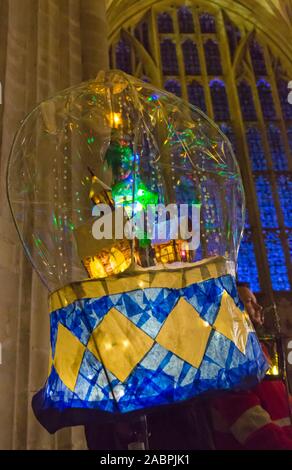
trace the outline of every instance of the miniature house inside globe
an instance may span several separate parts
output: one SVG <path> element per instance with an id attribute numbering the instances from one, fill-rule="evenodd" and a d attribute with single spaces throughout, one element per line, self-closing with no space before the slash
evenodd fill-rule
<path id="1" fill-rule="evenodd" d="M 241 177 L 229 142 L 216 125 L 199 110 L 170 94 L 118 71 L 99 74 L 96 79 L 64 91 L 37 106 L 23 122 L 14 142 L 9 162 L 8 177 L 8 191 L 11 208 L 23 245 L 35 268 L 51 292 L 67 284 L 88 278 L 99 279 L 131 275 L 136 271 L 171 270 L 188 266 L 212 257 L 223 257 L 234 266 L 243 227 L 244 199 Z M 97 232 L 105 234 L 96 236 L 94 225 Z"/>

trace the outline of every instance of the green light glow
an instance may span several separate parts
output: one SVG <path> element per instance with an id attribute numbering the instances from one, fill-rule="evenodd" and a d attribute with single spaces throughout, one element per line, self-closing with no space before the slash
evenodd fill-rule
<path id="1" fill-rule="evenodd" d="M 157 204 L 158 200 L 158 194 L 149 190 L 146 186 L 142 181 L 136 182 L 135 186 L 136 186 L 134 193 L 133 190 L 133 183 L 132 179 L 130 182 L 126 180 L 118 183 L 112 188 L 112 196 L 116 204 L 120 204 L 125 205 L 129 204 L 136 203 L 140 205 L 142 210 L 146 209 L 148 205 L 153 204 Z"/>

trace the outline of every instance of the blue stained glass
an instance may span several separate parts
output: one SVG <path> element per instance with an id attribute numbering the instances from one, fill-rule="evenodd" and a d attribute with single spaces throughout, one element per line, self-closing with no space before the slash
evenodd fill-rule
<path id="1" fill-rule="evenodd" d="M 220 241 L 217 231 L 207 230 L 206 233 L 207 242 L 208 252 L 211 256 L 213 255 L 215 256 L 218 251 L 221 247 L 220 246 L 222 243 L 222 241 Z"/>
<path id="2" fill-rule="evenodd" d="M 219 48 L 217 42 L 211 39 L 210 39 L 204 43 L 205 60 L 206 60 L 207 71 L 208 75 L 221 75 L 222 73 L 221 61 Z"/>
<path id="3" fill-rule="evenodd" d="M 140 39 L 140 28 L 138 27 L 136 27 L 134 31 L 134 35 L 136 39 L 140 41 L 141 37 Z"/>
<path id="4" fill-rule="evenodd" d="M 287 128 L 287 133 L 288 141 L 290 149 L 290 152 L 292 152 L 292 128 L 291 126 Z"/>
<path id="5" fill-rule="evenodd" d="M 249 151 L 249 155 L 252 162 L 252 169 L 255 171 L 265 170 L 267 168 L 265 156 L 264 151 L 262 145 L 262 141 L 260 132 L 254 127 L 249 127 L 246 133 L 247 142 Z"/>
<path id="6" fill-rule="evenodd" d="M 144 23 L 141 23 L 136 27 L 134 32 L 136 39 L 138 39 L 143 45 L 145 49 L 149 52 L 150 52 L 149 41 L 148 26 L 146 22 L 142 22 Z"/>
<path id="7" fill-rule="evenodd" d="M 264 232 L 265 243 L 268 259 L 270 271 L 272 286 L 275 291 L 289 291 L 290 287 L 283 249 L 281 241 L 279 235 L 279 232 Z"/>
<path id="8" fill-rule="evenodd" d="M 224 82 L 221 80 L 215 79 L 210 82 L 211 95 L 215 121 L 229 120 L 229 109 L 226 91 Z"/>
<path id="9" fill-rule="evenodd" d="M 148 26 L 147 22 L 144 22 L 142 25 L 142 43 L 147 51 L 150 52 L 149 35 L 148 30 Z"/>
<path id="10" fill-rule="evenodd" d="M 263 115 L 264 119 L 268 120 L 272 120 L 276 119 L 276 114 L 273 101 L 271 85 L 270 86 L 269 82 L 264 79 L 261 79 L 257 81 L 257 87 L 260 101 Z"/>
<path id="11" fill-rule="evenodd" d="M 274 204 L 272 191 L 271 184 L 267 176 L 260 175 L 255 178 L 257 196 L 260 213 L 261 223 L 264 228 L 275 228 L 278 226 L 276 210 Z"/>
<path id="12" fill-rule="evenodd" d="M 205 112 L 206 112 L 206 107 L 205 98 L 204 87 L 199 83 L 195 81 L 193 81 L 187 86 L 188 92 L 188 96 L 190 103 L 198 107 Z"/>
<path id="13" fill-rule="evenodd" d="M 270 124 L 267 129 L 268 137 L 269 144 L 273 162 L 273 166 L 275 170 L 284 170 L 288 169 L 286 156 L 281 133 L 278 127 L 272 124 Z"/>
<path id="14" fill-rule="evenodd" d="M 290 230 L 288 231 L 286 231 L 287 238 L 288 242 L 289 249 L 291 261 L 292 261 L 292 231 Z"/>
<path id="15" fill-rule="evenodd" d="M 238 257 L 237 271 L 238 281 L 241 282 L 245 282 L 249 283 L 252 291 L 255 292 L 260 292 L 260 287 L 258 271 L 255 254 L 253 241 L 252 240 L 252 236 L 250 231 L 245 231 L 240 247 Z"/>
<path id="16" fill-rule="evenodd" d="M 178 13 L 178 20 L 180 33 L 193 33 L 194 31 L 194 24 L 192 14 L 190 10 L 186 7 L 182 6 L 184 7 L 179 8 Z"/>
<path id="17" fill-rule="evenodd" d="M 244 228 L 246 229 L 250 229 L 250 220 L 248 210 L 246 206 L 245 215 L 245 221 Z"/>
<path id="18" fill-rule="evenodd" d="M 178 75 L 178 64 L 176 52 L 176 46 L 171 40 L 167 39 L 162 42 L 160 46 L 161 50 L 161 55 L 163 74 L 168 75 Z"/>
<path id="19" fill-rule="evenodd" d="M 283 116 L 285 120 L 292 120 L 292 105 L 288 103 L 288 94 L 289 92 L 288 87 L 288 83 L 286 80 L 280 79 L 277 83 L 278 90 Z"/>
<path id="20" fill-rule="evenodd" d="M 208 13 L 202 13 L 199 17 L 200 26 L 202 34 L 203 33 L 216 33 L 216 25 L 214 16 Z"/>
<path id="21" fill-rule="evenodd" d="M 221 221 L 223 217 L 220 199 L 217 196 L 218 192 L 218 183 L 210 179 L 202 182 L 202 215 L 201 220 L 204 221 L 204 225 L 207 230 L 213 229 L 221 225 Z"/>
<path id="22" fill-rule="evenodd" d="M 185 72 L 188 75 L 200 75 L 201 71 L 200 70 L 200 65 L 198 52 L 196 44 L 191 40 L 187 40 L 182 44 L 183 56 L 184 56 Z"/>
<path id="23" fill-rule="evenodd" d="M 227 35 L 229 46 L 230 52 L 232 59 L 233 59 L 236 49 L 239 43 L 241 38 L 241 34 L 238 28 L 232 23 L 227 19 L 225 19 L 225 27 Z"/>
<path id="24" fill-rule="evenodd" d="M 225 123 L 221 123 L 219 127 L 220 127 L 221 131 L 225 134 L 230 141 L 231 144 L 234 152 L 236 153 L 236 143 L 235 136 L 233 130 L 231 126 Z"/>
<path id="25" fill-rule="evenodd" d="M 167 13 L 165 12 L 159 14 L 157 19 L 158 27 L 158 32 L 161 33 L 172 33 L 173 31 L 173 24 L 171 16 Z"/>
<path id="26" fill-rule="evenodd" d="M 254 71 L 256 75 L 267 75 L 266 67 L 265 62 L 263 51 L 260 45 L 254 40 L 255 41 L 252 41 L 249 48 L 253 67 Z"/>
<path id="27" fill-rule="evenodd" d="M 131 58 L 131 49 L 129 45 L 123 40 L 122 39 L 117 43 L 115 52 L 116 58 L 116 67 L 121 70 L 125 71 L 127 73 L 131 73 L 132 71 Z"/>
<path id="28" fill-rule="evenodd" d="M 278 191 L 282 210 L 284 218 L 284 222 L 286 227 L 292 227 L 292 179 L 290 175 L 281 175 L 277 177 Z"/>
<path id="29" fill-rule="evenodd" d="M 238 94 L 240 102 L 243 119 L 248 121 L 252 121 L 256 120 L 256 113 L 254 105 L 253 97 L 250 85 L 245 81 L 242 81 L 238 86 Z"/>
<path id="30" fill-rule="evenodd" d="M 169 80 L 167 81 L 166 81 L 164 86 L 165 90 L 166 90 L 171 93 L 175 94 L 175 95 L 180 97 L 181 95 L 181 87 L 180 83 L 175 80 Z"/>

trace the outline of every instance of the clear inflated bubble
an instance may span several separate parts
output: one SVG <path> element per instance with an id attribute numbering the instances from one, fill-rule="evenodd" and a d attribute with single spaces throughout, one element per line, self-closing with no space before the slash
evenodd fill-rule
<path id="1" fill-rule="evenodd" d="M 230 143 L 215 124 L 208 119 L 199 109 L 168 93 L 118 71 L 99 74 L 97 78 L 64 91 L 38 105 L 23 122 L 16 136 L 10 156 L 8 171 L 8 191 L 10 205 L 21 240 L 32 263 L 49 290 L 55 290 L 69 283 L 89 278 L 100 278 L 132 275 L 134 271 L 183 268 L 211 257 L 222 257 L 235 264 L 243 227 L 244 209 L 244 194 L 239 170 Z M 109 208 L 110 225 L 103 212 L 95 212 L 102 203 Z M 93 228 L 96 221 L 95 228 L 105 232 L 107 238 L 97 238 Z M 115 216 L 122 208 L 122 230 Z M 173 211 L 166 212 L 161 220 L 163 210 L 170 203 Z M 178 225 L 178 232 L 174 235 L 172 222 Z M 107 235 L 111 225 L 112 233 Z"/>

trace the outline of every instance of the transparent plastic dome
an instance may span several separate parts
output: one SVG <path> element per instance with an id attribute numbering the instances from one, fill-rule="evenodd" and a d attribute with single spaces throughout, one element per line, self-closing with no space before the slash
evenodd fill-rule
<path id="1" fill-rule="evenodd" d="M 16 136 L 10 156 L 8 171 L 8 192 L 10 205 L 21 240 L 32 263 L 51 292 L 67 284 L 89 278 L 109 278 L 144 270 L 160 270 L 182 268 L 212 257 L 222 257 L 235 264 L 243 227 L 244 211 L 244 194 L 239 170 L 230 143 L 215 124 L 198 109 L 170 94 L 119 71 L 103 72 L 95 79 L 61 92 L 36 107 L 23 122 Z M 100 216 L 93 209 L 100 204 L 106 204 L 114 213 L 122 207 L 125 225 L 135 216 L 145 213 L 144 222 L 132 237 L 116 235 L 114 222 L 111 237 L 97 239 L 93 233 L 93 226 Z M 181 219 L 180 205 L 196 208 L 197 225 L 191 228 L 197 241 L 193 246 L 188 238 L 174 237 L 167 228 L 172 218 Z M 149 237 L 149 216 L 145 208 L 158 205 L 172 204 L 178 207 L 177 214 L 166 213 L 164 238 Z M 150 225 L 160 227 L 156 212 Z M 190 212 L 184 213 L 189 228 Z"/>

